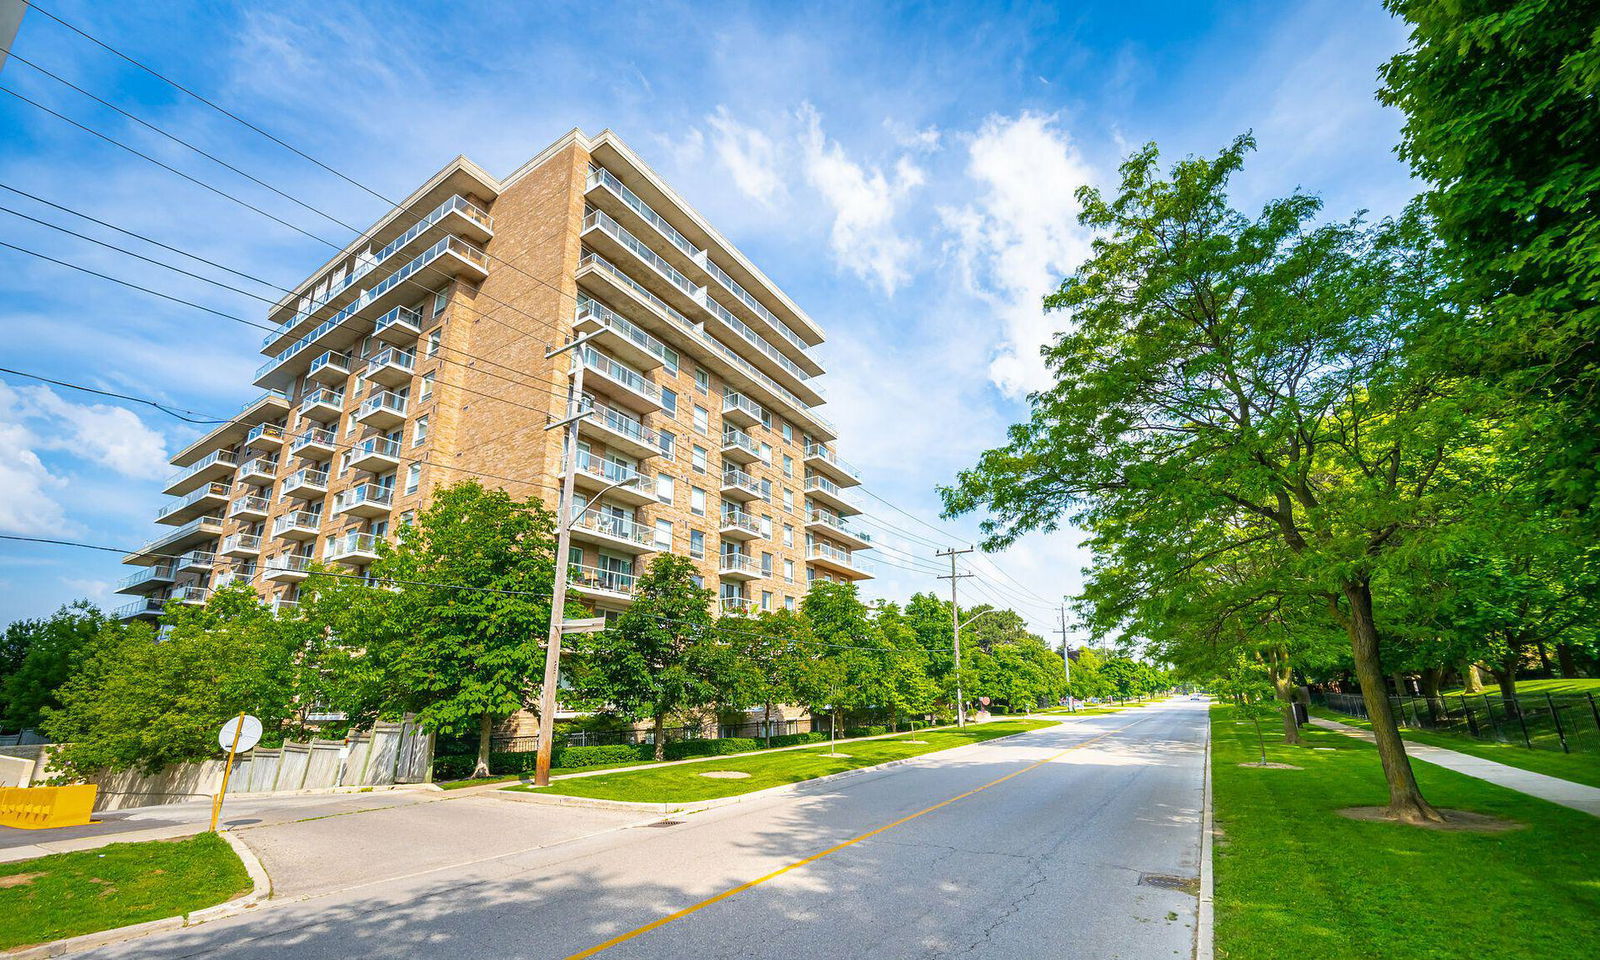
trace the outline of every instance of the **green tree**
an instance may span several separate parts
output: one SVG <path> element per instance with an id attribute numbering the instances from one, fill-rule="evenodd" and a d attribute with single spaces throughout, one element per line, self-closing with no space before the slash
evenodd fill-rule
<path id="1" fill-rule="evenodd" d="M 59 708 L 57 691 L 73 672 L 80 652 L 100 631 L 107 620 L 99 609 L 84 599 L 61 608 L 48 619 L 15 621 L 8 626 L 1 647 L 22 652 L 14 665 L 0 676 L 0 726 L 25 729 L 39 728 L 45 710 Z"/>
<path id="2" fill-rule="evenodd" d="M 775 706 L 793 699 L 785 664 L 801 653 L 797 649 L 799 639 L 810 634 L 808 628 L 799 613 L 785 610 L 760 614 L 755 620 L 739 616 L 725 616 L 718 622 L 718 631 L 733 648 L 734 654 L 725 684 L 737 691 L 730 699 L 742 709 L 759 707 L 762 711 L 763 731 L 769 731 Z"/>
<path id="3" fill-rule="evenodd" d="M 1384 66 L 1380 99 L 1406 113 L 1400 152 L 1416 175 L 1433 185 L 1425 197 L 1448 254 L 1451 272 L 1464 283 L 1463 299 L 1482 305 L 1446 328 L 1438 343 L 1458 368 L 1530 400 L 1536 409 L 1521 423 L 1544 457 L 1540 472 L 1550 488 L 1571 502 L 1588 506 L 1600 487 L 1600 307 L 1600 42 L 1600 6 L 1590 0 L 1386 0 L 1387 8 L 1411 24 L 1410 46 Z"/>
<path id="4" fill-rule="evenodd" d="M 494 723 L 518 711 L 538 695 L 553 587 L 554 515 L 536 498 L 518 501 L 501 490 L 488 490 L 475 481 L 465 481 L 437 490 L 430 507 L 400 529 L 397 544 L 384 546 L 368 572 L 381 587 L 355 608 L 362 616 L 348 618 L 337 639 L 369 660 L 375 675 L 364 687 L 381 692 L 380 710 L 389 713 L 414 712 L 424 727 L 451 735 L 478 734 L 478 760 L 473 776 L 487 776 L 490 739 Z"/>
<path id="5" fill-rule="evenodd" d="M 887 604 L 874 616 L 874 625 L 882 642 L 890 653 L 887 661 L 884 691 L 886 697 L 885 706 L 891 726 L 898 729 L 901 718 L 914 718 L 932 711 L 940 689 L 929 672 L 930 655 L 922 644 L 920 636 L 895 604 Z"/>
<path id="6" fill-rule="evenodd" d="M 852 712 L 867 715 L 889 709 L 893 700 L 891 663 L 896 659 L 896 651 L 886 643 L 872 621 L 867 607 L 859 598 L 856 585 L 817 580 L 802 599 L 801 610 L 811 625 L 813 634 L 826 651 L 824 655 L 834 666 L 821 675 L 839 681 L 828 696 L 828 705 L 836 729 L 842 726 L 845 713 Z"/>
<path id="7" fill-rule="evenodd" d="M 696 584 L 697 569 L 689 559 L 666 553 L 656 555 L 645 573 L 636 578 L 633 603 L 595 643 L 604 645 L 585 656 L 586 664 L 581 683 L 586 694 L 609 704 L 624 716 L 652 719 L 656 760 L 665 759 L 665 724 L 668 716 L 712 703 L 722 686 L 717 674 L 726 661 L 710 610 L 712 592 Z"/>
<path id="8" fill-rule="evenodd" d="M 1225 187 L 1254 141 L 1243 136 L 1214 159 L 1186 158 L 1162 180 L 1153 144 L 1127 159 L 1115 198 L 1083 187 L 1081 222 L 1100 233 L 1091 255 L 1046 303 L 1072 314 L 1073 324 L 1044 353 L 1057 385 L 1033 397 L 1031 421 L 1012 427 L 1007 447 L 989 451 L 943 495 L 951 515 L 988 507 L 986 548 L 999 548 L 1031 529 L 1053 530 L 1068 515 L 1095 535 L 1094 549 L 1115 554 L 1127 540 L 1172 570 L 1187 562 L 1194 530 L 1236 530 L 1239 549 L 1265 537 L 1281 543 L 1300 592 L 1324 594 L 1346 628 L 1389 786 L 1391 815 L 1405 820 L 1438 819 L 1417 787 L 1384 692 L 1379 636 L 1372 605 L 1371 578 L 1387 557 L 1402 546 L 1413 549 L 1456 515 L 1472 480 L 1453 454 L 1476 444 L 1475 423 L 1441 375 L 1405 363 L 1408 338 L 1452 310 L 1423 223 L 1414 216 L 1372 227 L 1357 221 L 1316 225 L 1320 202 L 1301 194 L 1270 202 L 1253 218 L 1229 207 Z"/>
<path id="9" fill-rule="evenodd" d="M 45 708 L 43 730 L 62 745 L 55 754 L 55 764 L 82 779 L 105 771 L 138 770 L 152 774 L 169 765 L 208 758 L 217 754 L 217 731 L 227 719 L 243 711 L 261 719 L 268 743 L 281 738 L 294 722 L 301 631 L 264 608 L 251 587 L 241 584 L 217 590 L 204 606 L 171 605 L 160 641 L 146 624 L 102 623 L 96 636 L 82 649 L 78 668 L 59 690 L 60 709 Z"/>

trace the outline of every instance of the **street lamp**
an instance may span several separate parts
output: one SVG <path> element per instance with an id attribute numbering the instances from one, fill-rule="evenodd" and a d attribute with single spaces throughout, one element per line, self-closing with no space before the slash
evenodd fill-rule
<path id="1" fill-rule="evenodd" d="M 962 628 L 972 623 L 983 616 L 1000 611 L 991 608 L 978 612 L 966 620 L 955 623 L 953 633 L 953 642 L 955 669 L 957 712 L 958 727 L 964 728 L 966 724 L 966 713 L 960 673 L 960 632 Z"/>

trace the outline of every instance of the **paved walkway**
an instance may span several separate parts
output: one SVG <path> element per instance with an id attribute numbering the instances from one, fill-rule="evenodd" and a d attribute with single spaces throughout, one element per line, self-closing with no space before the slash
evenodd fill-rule
<path id="1" fill-rule="evenodd" d="M 1600 817 L 1600 789 L 1447 749 L 1406 740 L 1406 750 L 1409 756 L 1548 801 Z M 1372 742 L 1375 736 L 1369 731 L 1334 721 L 1314 717 L 1309 720 L 1312 725 Z"/>

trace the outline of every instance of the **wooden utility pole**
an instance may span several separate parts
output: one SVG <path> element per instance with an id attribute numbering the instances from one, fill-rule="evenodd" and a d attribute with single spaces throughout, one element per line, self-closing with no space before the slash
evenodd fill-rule
<path id="1" fill-rule="evenodd" d="M 954 673 L 956 682 L 956 700 L 958 727 L 964 727 L 966 723 L 966 715 L 961 680 L 961 661 L 959 608 L 957 598 L 957 586 L 959 579 L 974 576 L 974 573 L 958 574 L 956 568 L 956 557 L 961 554 L 972 553 L 974 548 L 952 549 L 936 552 L 936 557 L 949 557 L 951 571 L 950 575 L 940 575 L 937 579 L 949 579 L 951 583 Z"/>

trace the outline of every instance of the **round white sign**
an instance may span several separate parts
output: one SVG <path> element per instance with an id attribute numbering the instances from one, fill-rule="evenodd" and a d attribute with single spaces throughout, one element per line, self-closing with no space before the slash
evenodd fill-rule
<path id="1" fill-rule="evenodd" d="M 246 715 L 228 720 L 223 725 L 218 734 L 218 741 L 223 751 L 228 751 L 231 747 L 238 752 L 245 752 L 257 745 L 260 740 L 262 732 L 261 722 L 253 716 Z M 236 729 L 238 737 L 236 747 L 234 740 Z"/>

